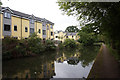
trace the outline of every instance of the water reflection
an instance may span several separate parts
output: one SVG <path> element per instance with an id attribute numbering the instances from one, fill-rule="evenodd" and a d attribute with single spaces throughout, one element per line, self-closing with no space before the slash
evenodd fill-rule
<path id="1" fill-rule="evenodd" d="M 93 63 L 93 61 L 95 58 L 99 49 L 99 47 L 84 47 L 78 50 L 61 50 L 54 52 L 47 52 L 41 55 L 39 55 L 35 57 L 31 57 L 19 59 L 15 59 L 8 61 L 3 61 L 3 79 L 6 78 L 27 78 L 25 79 L 34 78 L 81 78 L 85 77 L 86 79 L 87 75 L 88 75 Z"/>

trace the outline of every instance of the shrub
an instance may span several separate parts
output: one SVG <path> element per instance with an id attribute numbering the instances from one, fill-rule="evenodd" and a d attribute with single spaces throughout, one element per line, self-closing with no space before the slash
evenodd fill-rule
<path id="1" fill-rule="evenodd" d="M 55 43 L 50 40 L 46 40 L 45 45 L 45 49 L 48 50 L 55 50 L 56 48 L 55 44 L 53 44 Z"/>
<path id="2" fill-rule="evenodd" d="M 75 41 L 72 39 L 66 39 L 63 44 L 65 48 L 76 48 L 77 46 L 76 41 Z"/>
<path id="3" fill-rule="evenodd" d="M 58 46 L 59 49 L 63 49 L 64 47 L 63 43 L 59 43 Z"/>
<path id="4" fill-rule="evenodd" d="M 42 42 L 40 37 L 39 39 L 36 34 L 37 33 L 33 33 L 28 39 L 27 41 L 28 45 L 27 43 L 28 51 L 31 51 L 33 53 L 37 53 L 37 54 L 43 51 L 44 51 L 44 47 Z"/>

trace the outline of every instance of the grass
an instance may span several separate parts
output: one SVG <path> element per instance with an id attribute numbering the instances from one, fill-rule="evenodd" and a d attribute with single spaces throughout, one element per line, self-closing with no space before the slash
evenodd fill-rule
<path id="1" fill-rule="evenodd" d="M 117 50 L 113 49 L 108 45 L 107 46 L 108 50 L 109 49 L 111 56 L 112 54 L 119 63 L 120 61 L 120 55 Z"/>

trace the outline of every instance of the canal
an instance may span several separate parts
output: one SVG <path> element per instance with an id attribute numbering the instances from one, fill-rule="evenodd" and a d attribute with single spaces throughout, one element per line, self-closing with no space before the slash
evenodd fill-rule
<path id="1" fill-rule="evenodd" d="M 48 78 L 52 80 L 52 79 L 57 78 L 87 78 L 88 75 L 91 69 L 94 62 L 96 56 L 100 48 L 99 46 L 96 46 L 92 47 L 82 47 L 82 48 L 78 50 L 78 49 L 65 50 L 51 51 L 46 52 L 33 57 L 27 57 L 23 58 L 15 59 L 4 61 L 3 60 L 2 67 L 2 73 L 3 79 L 6 78 L 16 78 L 14 79 L 21 78 Z"/>

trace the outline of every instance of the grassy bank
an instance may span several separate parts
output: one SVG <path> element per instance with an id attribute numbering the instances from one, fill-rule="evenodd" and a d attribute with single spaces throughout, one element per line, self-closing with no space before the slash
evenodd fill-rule
<path id="1" fill-rule="evenodd" d="M 107 45 L 108 50 L 109 49 L 111 56 L 112 54 L 119 63 L 120 63 L 120 56 L 119 52 L 115 49 L 114 50 L 111 46 Z"/>

